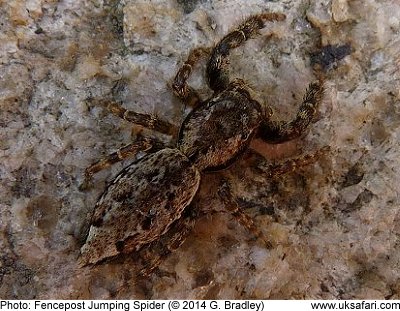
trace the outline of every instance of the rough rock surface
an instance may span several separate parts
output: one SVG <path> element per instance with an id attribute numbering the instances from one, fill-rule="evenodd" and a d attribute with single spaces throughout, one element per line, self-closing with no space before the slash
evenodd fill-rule
<path id="1" fill-rule="evenodd" d="M 0 56 L 0 261 L 0 298 L 179 298 L 183 299 L 286 298 L 400 299 L 400 4 L 397 0 L 340 0 L 294 1 L 232 0 L 82 1 L 15 0 L 0 1 L 1 37 Z M 157 114 L 177 125 L 187 112 L 172 94 L 169 85 L 178 67 L 193 47 L 213 44 L 247 16 L 266 10 L 282 12 L 287 15 L 286 21 L 273 24 L 262 31 L 260 36 L 234 51 L 231 58 L 232 75 L 247 80 L 259 93 L 259 99 L 276 107 L 278 117 L 289 119 L 293 115 L 307 85 L 314 79 L 311 63 L 312 55 L 318 58 L 322 46 L 351 45 L 351 54 L 339 61 L 325 59 L 329 66 L 325 94 L 317 119 L 305 137 L 279 146 L 270 146 L 257 142 L 253 146 L 265 153 L 266 159 L 250 152 L 224 173 L 204 176 L 196 204 L 221 206 L 215 189 L 222 174 L 230 180 L 242 206 L 276 245 L 272 250 L 265 249 L 228 214 L 219 214 L 200 219 L 185 244 L 161 265 L 160 271 L 145 279 L 137 277 L 134 259 L 89 268 L 78 265 L 79 250 L 96 200 L 108 181 L 130 160 L 95 175 L 95 188 L 87 193 L 78 191 L 84 170 L 89 164 L 134 139 L 131 125 L 109 114 L 95 100 L 113 98 L 132 110 Z M 314 151 L 329 145 L 330 150 L 314 164 L 280 178 L 269 180 L 261 170 L 267 163 Z M 197 69 L 190 83 L 205 97 L 210 94 L 204 82 L 204 61 Z"/>

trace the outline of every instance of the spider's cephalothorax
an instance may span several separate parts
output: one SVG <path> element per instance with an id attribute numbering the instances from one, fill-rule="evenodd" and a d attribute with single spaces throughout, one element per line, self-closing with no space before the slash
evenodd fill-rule
<path id="1" fill-rule="evenodd" d="M 256 101 L 251 95 L 251 91 L 242 80 L 236 79 L 230 81 L 228 73 L 228 57 L 231 50 L 237 47 L 253 36 L 269 21 L 281 21 L 285 19 L 285 15 L 278 13 L 265 13 L 250 17 L 236 29 L 228 34 L 212 49 L 198 48 L 192 51 L 176 75 L 172 86 L 175 94 L 186 104 L 193 108 L 182 123 L 179 132 L 177 127 L 152 115 L 141 114 L 126 110 L 117 103 L 109 103 L 110 111 L 124 119 L 165 134 L 178 135 L 175 148 L 166 148 L 156 139 L 143 137 L 88 167 L 85 174 L 86 179 L 84 185 L 88 184 L 93 174 L 140 151 L 148 151 L 147 155 L 128 166 L 117 175 L 97 202 L 86 241 L 81 250 L 83 264 L 95 264 L 122 254 L 136 253 L 136 258 L 144 263 L 141 274 L 149 273 L 167 254 L 181 245 L 200 211 L 194 209 L 191 202 L 199 188 L 201 171 L 213 171 L 225 168 L 247 149 L 252 138 L 256 136 L 270 143 L 280 143 L 300 136 L 311 122 L 322 95 L 323 88 L 321 81 L 311 83 L 295 118 L 291 122 L 275 121 L 270 120 L 271 108 Z M 271 243 L 267 240 L 249 217 L 239 207 L 226 182 L 220 186 L 219 194 L 227 209 L 243 225 L 257 237 L 261 239 L 271 248 Z M 208 84 L 215 93 L 207 100 L 203 101 L 194 89 L 186 83 L 196 62 L 204 56 L 208 56 L 207 73 Z M 315 157 L 308 156 L 288 161 L 278 165 L 270 166 L 269 175 L 278 175 L 313 161 Z M 151 248 L 151 255 L 146 251 Z"/>
<path id="2" fill-rule="evenodd" d="M 235 83 L 230 84 L 227 89 L 219 93 L 192 111 L 183 122 L 179 134 L 177 148 L 181 150 L 192 162 L 199 170 L 217 170 L 225 167 L 235 160 L 236 156 L 246 149 L 255 131 L 259 126 L 262 120 L 262 116 L 261 107 L 259 103 L 251 99 L 250 95 L 244 83 L 235 80 Z"/>

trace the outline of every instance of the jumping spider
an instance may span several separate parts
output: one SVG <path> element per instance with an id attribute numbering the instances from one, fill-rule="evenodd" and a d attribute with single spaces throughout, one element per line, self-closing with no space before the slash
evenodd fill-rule
<path id="1" fill-rule="evenodd" d="M 310 84 L 296 117 L 291 122 L 275 121 L 271 119 L 272 111 L 271 107 L 264 107 L 252 98 L 250 88 L 241 80 L 237 79 L 230 81 L 228 73 L 228 58 L 230 51 L 256 35 L 260 29 L 264 28 L 266 22 L 285 20 L 285 15 L 280 13 L 263 13 L 249 18 L 227 35 L 212 49 L 197 48 L 190 53 L 187 60 L 178 71 L 172 85 L 175 95 L 193 108 L 181 125 L 178 132 L 175 126 L 152 115 L 141 114 L 126 110 L 114 101 L 108 106 L 112 113 L 128 121 L 159 132 L 172 135 L 177 132 L 177 140 L 175 148 L 166 148 L 156 139 L 143 137 L 88 167 L 85 173 L 85 183 L 89 182 L 93 174 L 143 150 L 149 153 L 122 170 L 113 180 L 97 202 L 86 242 L 81 249 L 83 264 L 95 264 L 125 254 L 133 254 L 146 263 L 140 273 L 145 275 L 152 271 L 164 257 L 181 245 L 199 213 L 190 203 L 198 190 L 202 171 L 216 171 L 227 167 L 239 157 L 248 147 L 252 138 L 256 136 L 269 143 L 277 144 L 299 137 L 309 125 L 315 113 L 323 92 L 323 82 L 319 80 Z M 234 217 L 256 237 L 262 239 L 268 248 L 272 244 L 266 239 L 250 218 L 240 209 L 227 184 L 223 183 L 219 189 L 219 194 L 227 209 Z M 205 102 L 187 82 L 194 65 L 199 59 L 209 55 L 206 72 L 209 87 L 215 92 Z M 307 156 L 271 166 L 268 176 L 276 176 L 313 161 L 315 156 Z M 147 256 L 147 250 L 151 247 L 155 250 L 155 254 Z"/>

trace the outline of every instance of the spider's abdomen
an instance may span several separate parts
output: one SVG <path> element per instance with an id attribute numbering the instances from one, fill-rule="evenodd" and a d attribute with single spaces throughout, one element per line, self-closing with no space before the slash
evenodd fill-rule
<path id="1" fill-rule="evenodd" d="M 201 170 L 216 170 L 224 168 L 233 162 L 240 153 L 246 149 L 255 131 L 258 127 L 261 121 L 260 105 L 251 99 L 247 91 L 240 89 L 234 88 L 225 91 L 210 99 L 210 100 L 191 112 L 183 122 L 180 130 L 178 142 L 178 148 L 193 162 L 195 166 Z"/>
<path id="2" fill-rule="evenodd" d="M 153 154 L 150 154 L 135 162 L 123 170 L 111 183 L 99 200 L 95 208 L 89 233 L 85 245 L 80 250 L 85 264 L 95 263 L 122 253 L 129 253 L 137 250 L 142 246 L 158 239 L 181 214 L 185 208 L 191 201 L 197 191 L 200 180 L 200 174 L 186 156 L 176 149 L 164 149 Z"/>

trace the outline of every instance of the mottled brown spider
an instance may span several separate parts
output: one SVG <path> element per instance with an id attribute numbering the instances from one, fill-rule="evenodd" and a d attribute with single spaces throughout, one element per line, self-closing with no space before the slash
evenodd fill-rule
<path id="1" fill-rule="evenodd" d="M 278 13 L 263 13 L 249 18 L 226 36 L 212 49 L 199 48 L 192 51 L 176 75 L 172 86 L 175 94 L 185 103 L 191 106 L 192 110 L 184 120 L 179 130 L 173 125 L 152 115 L 140 114 L 125 109 L 115 102 L 108 105 L 112 113 L 128 121 L 159 132 L 171 135 L 178 133 L 175 148 L 164 148 L 160 142 L 153 138 L 141 138 L 87 168 L 85 175 L 85 185 L 89 182 L 93 174 L 140 151 L 145 151 L 149 153 L 128 166 L 117 175 L 97 201 L 86 241 L 81 250 L 83 264 L 96 264 L 123 254 L 132 254 L 145 263 L 141 273 L 145 275 L 154 269 L 165 256 L 181 245 L 200 211 L 194 209 L 191 202 L 198 190 L 202 171 L 216 171 L 227 167 L 241 155 L 248 147 L 252 138 L 256 136 L 271 144 L 281 143 L 299 137 L 309 125 L 315 113 L 323 92 L 323 86 L 321 81 L 311 83 L 295 118 L 291 122 L 271 121 L 271 107 L 264 107 L 252 97 L 250 88 L 241 80 L 237 79 L 230 81 L 228 73 L 228 58 L 230 51 L 256 35 L 260 29 L 265 27 L 266 22 L 284 20 L 286 15 Z M 250 218 L 239 207 L 230 190 L 227 181 L 219 187 L 219 194 L 227 209 L 235 218 L 255 236 L 263 240 L 268 248 L 272 244 L 266 239 Z M 187 82 L 195 63 L 201 58 L 209 55 L 206 72 L 209 86 L 214 92 L 210 99 L 202 100 L 196 91 L 189 86 Z M 304 165 L 313 161 L 313 156 L 306 156 L 269 167 L 268 175 L 275 176 L 292 170 L 297 166 Z M 151 246 L 153 254 L 148 256 L 147 251 Z"/>

